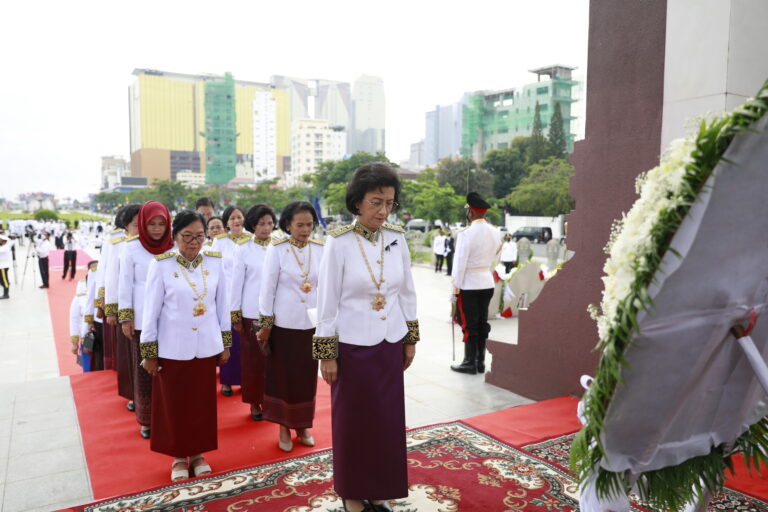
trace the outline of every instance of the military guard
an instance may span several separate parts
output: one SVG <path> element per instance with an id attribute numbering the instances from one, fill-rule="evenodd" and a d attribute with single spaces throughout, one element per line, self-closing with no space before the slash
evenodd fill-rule
<path id="1" fill-rule="evenodd" d="M 456 298 L 456 312 L 457 322 L 461 325 L 465 345 L 464 358 L 461 364 L 451 366 L 452 370 L 462 373 L 474 374 L 485 372 L 485 352 L 486 340 L 490 330 L 488 322 L 488 311 L 494 288 L 492 265 L 498 256 L 502 239 L 498 229 L 485 221 L 485 215 L 490 206 L 477 192 L 471 192 L 467 195 L 466 216 L 469 226 L 458 234 L 452 276 L 452 281 Z"/>

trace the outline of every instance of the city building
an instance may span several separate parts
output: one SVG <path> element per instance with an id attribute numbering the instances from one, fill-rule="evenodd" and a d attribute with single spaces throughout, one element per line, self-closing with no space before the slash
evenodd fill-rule
<path id="1" fill-rule="evenodd" d="M 468 103 L 469 94 L 465 94 L 461 101 L 451 105 L 443 106 L 436 106 L 435 110 L 425 113 L 425 134 L 422 165 L 433 165 L 443 158 L 459 155 L 461 151 L 462 133 L 462 113 L 464 105 Z"/>
<path id="2" fill-rule="evenodd" d="M 111 191 L 120 187 L 123 177 L 131 175 L 130 163 L 120 156 L 103 156 L 101 168 L 101 185 L 100 189 L 103 191 Z"/>
<path id="3" fill-rule="evenodd" d="M 272 91 L 270 84 L 233 79 L 232 75 L 197 75 L 135 68 L 129 90 L 131 176 L 146 177 L 150 183 L 159 180 L 176 180 L 179 172 L 204 173 L 209 183 L 221 183 L 244 172 L 237 169 L 252 169 L 254 156 L 253 141 L 253 104 L 257 91 Z M 290 155 L 290 125 L 288 121 L 289 108 L 287 94 L 272 92 L 277 104 L 278 120 L 276 127 L 276 163 L 279 172 Z"/>
<path id="4" fill-rule="evenodd" d="M 206 174 L 203 172 L 181 171 L 176 174 L 176 181 L 192 187 L 202 186 L 206 184 Z"/>
<path id="5" fill-rule="evenodd" d="M 385 153 L 385 100 L 383 79 L 375 76 L 362 75 L 354 82 L 352 90 L 352 128 L 349 147 L 351 153 L 362 151 L 374 154 L 378 152 Z"/>
<path id="6" fill-rule="evenodd" d="M 579 99 L 573 95 L 578 82 L 572 79 L 571 72 L 577 68 L 560 65 L 554 65 L 531 70 L 537 77 L 537 82 L 526 84 L 520 90 L 512 88 L 496 91 L 481 91 L 471 94 L 462 110 L 461 131 L 461 155 L 480 161 L 489 150 L 506 148 L 516 136 L 529 136 L 532 132 L 536 102 L 539 106 L 544 135 L 548 133 L 549 122 L 555 107 L 555 103 L 559 103 L 562 111 L 564 132 L 566 136 L 568 152 L 572 151 L 575 138 L 571 125 L 575 118 L 572 111 L 572 105 Z"/>
<path id="7" fill-rule="evenodd" d="M 253 167 L 255 175 L 258 179 L 272 179 L 278 177 L 277 167 L 277 145 L 276 141 L 277 131 L 277 112 L 276 101 L 271 91 L 258 91 L 254 97 L 253 106 Z"/>
<path id="8" fill-rule="evenodd" d="M 271 77 L 271 83 L 274 88 L 284 92 L 288 97 L 290 108 L 290 125 L 302 120 L 311 119 L 326 120 L 333 126 L 341 126 L 348 132 L 351 126 L 351 120 L 352 104 L 350 83 L 321 79 L 306 79 L 276 75 Z"/>
<path id="9" fill-rule="evenodd" d="M 424 150 L 424 140 L 419 141 L 419 142 L 411 144 L 410 149 L 410 155 L 408 161 L 404 164 L 410 167 L 419 167 L 425 165 Z"/>
<path id="10" fill-rule="evenodd" d="M 284 175 L 284 186 L 289 187 L 305 184 L 304 177 L 315 172 L 319 163 L 324 161 L 341 160 L 347 152 L 347 135 L 344 127 L 331 125 L 327 120 L 315 119 L 305 119 L 294 122 L 292 127 L 291 160 L 290 170 L 286 171 Z"/>

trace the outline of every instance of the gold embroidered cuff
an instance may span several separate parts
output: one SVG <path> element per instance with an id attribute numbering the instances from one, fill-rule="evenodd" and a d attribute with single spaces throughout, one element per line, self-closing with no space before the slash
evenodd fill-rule
<path id="1" fill-rule="evenodd" d="M 235 311 L 231 311 L 230 316 L 231 314 L 231 322 L 234 323 L 242 322 L 243 317 L 242 316 L 242 312 L 241 310 L 237 310 Z"/>
<path id="2" fill-rule="evenodd" d="M 322 337 L 313 336 L 312 343 L 312 355 L 313 359 L 318 360 L 336 359 L 338 356 L 338 344 L 339 340 L 338 336 Z"/>
<path id="3" fill-rule="evenodd" d="M 94 300 L 94 307 L 97 308 L 103 309 L 104 307 L 104 299 L 103 297 L 99 297 Z"/>
<path id="4" fill-rule="evenodd" d="M 271 329 L 274 325 L 275 317 L 274 315 L 268 315 L 270 316 L 260 314 L 259 317 L 258 324 L 260 328 L 267 328 Z"/>
<path id="5" fill-rule="evenodd" d="M 133 308 L 124 308 L 119 310 L 117 314 L 118 320 L 120 322 L 128 321 L 128 320 L 132 321 L 135 319 L 134 312 Z"/>
<path id="6" fill-rule="evenodd" d="M 75 335 L 72 335 L 70 338 L 71 343 L 79 343 L 79 336 Z"/>
<path id="7" fill-rule="evenodd" d="M 140 354 L 142 358 L 146 359 L 157 358 L 159 353 L 158 350 L 158 341 L 152 341 L 150 342 L 140 342 Z"/>
<path id="8" fill-rule="evenodd" d="M 408 332 L 404 339 L 404 344 L 416 344 L 420 340 L 419 325 L 418 320 L 414 320 L 410 321 L 405 321 L 408 328 Z"/>
<path id="9" fill-rule="evenodd" d="M 106 316 L 117 316 L 118 312 L 118 305 L 117 303 L 113 303 L 111 304 L 105 304 L 104 308 L 104 312 Z"/>
<path id="10" fill-rule="evenodd" d="M 222 336 L 223 344 L 224 348 L 228 348 L 232 346 L 232 332 L 230 331 L 222 331 Z"/>
<path id="11" fill-rule="evenodd" d="M 84 315 L 84 321 L 87 323 L 93 323 L 94 321 L 94 315 Z"/>
<path id="12" fill-rule="evenodd" d="M 106 297 L 105 296 L 105 287 L 100 287 L 98 290 L 97 297 L 102 298 Z"/>

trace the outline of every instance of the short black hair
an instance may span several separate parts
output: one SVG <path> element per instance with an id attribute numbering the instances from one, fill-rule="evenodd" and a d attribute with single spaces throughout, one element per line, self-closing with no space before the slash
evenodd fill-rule
<path id="1" fill-rule="evenodd" d="M 195 210 L 202 206 L 208 206 L 215 209 L 212 200 L 208 197 L 204 196 L 197 199 L 195 205 Z"/>
<path id="2" fill-rule="evenodd" d="M 114 223 L 115 227 L 121 229 L 125 228 L 125 225 L 123 221 L 123 215 L 125 210 L 125 206 L 121 206 L 117 211 L 115 215 Z"/>
<path id="3" fill-rule="evenodd" d="M 294 216 L 295 215 L 303 211 L 309 212 L 313 219 L 313 226 L 316 227 L 319 223 L 317 214 L 313 206 L 308 201 L 293 201 L 286 206 L 281 213 L 279 224 L 280 229 L 287 233 L 291 233 L 288 228 Z"/>
<path id="4" fill-rule="evenodd" d="M 223 223 L 222 224 L 224 227 L 224 223 L 221 217 L 217 216 L 213 216 L 207 220 L 206 225 L 209 225 L 211 221 L 216 220 L 218 220 Z"/>
<path id="5" fill-rule="evenodd" d="M 122 215 L 123 228 L 127 227 L 133 220 L 138 214 L 141 208 L 141 204 L 129 204 L 124 207 Z"/>
<path id="6" fill-rule="evenodd" d="M 400 180 L 397 174 L 390 165 L 382 162 L 373 162 L 362 166 L 357 169 L 347 187 L 345 199 L 347 209 L 354 215 L 360 215 L 357 204 L 361 202 L 367 192 L 387 187 L 393 187 L 395 191 L 394 199 L 395 203 L 399 203 L 399 196 L 401 188 Z"/>
<path id="7" fill-rule="evenodd" d="M 237 206 L 228 206 L 224 211 L 222 215 L 222 221 L 226 230 L 229 230 L 228 226 L 228 222 L 232 214 L 236 211 L 240 211 L 245 219 L 245 211 L 241 207 Z"/>
<path id="8" fill-rule="evenodd" d="M 265 204 L 258 204 L 251 207 L 247 212 L 245 216 L 244 228 L 248 231 L 253 233 L 257 224 L 261 218 L 267 215 L 271 216 L 273 222 L 277 227 L 277 219 L 274 210 L 269 206 Z"/>
<path id="9" fill-rule="evenodd" d="M 207 227 L 205 219 L 199 212 L 187 209 L 184 209 L 177 213 L 172 224 L 172 237 L 175 238 L 180 231 L 196 221 L 202 222 L 201 223 L 205 232 L 207 232 Z"/>

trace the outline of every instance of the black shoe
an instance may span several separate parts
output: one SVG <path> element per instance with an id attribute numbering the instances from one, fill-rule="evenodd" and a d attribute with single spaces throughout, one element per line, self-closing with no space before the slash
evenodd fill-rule
<path id="1" fill-rule="evenodd" d="M 46 285 L 42 285 L 38 287 L 41 289 L 44 289 L 49 287 Z"/>
<path id="2" fill-rule="evenodd" d="M 259 413 L 251 413 L 251 419 L 254 421 L 262 421 L 263 419 L 263 415 L 260 411 Z"/>
<path id="3" fill-rule="evenodd" d="M 222 386 L 221 393 L 224 396 L 228 397 L 233 395 L 233 392 L 231 387 L 226 388 Z"/>
<path id="4" fill-rule="evenodd" d="M 135 403 L 132 401 L 128 401 L 126 405 L 127 410 L 134 412 L 135 410 Z"/>
<path id="5" fill-rule="evenodd" d="M 475 365 L 470 363 L 463 363 L 459 365 L 451 365 L 451 370 L 461 373 L 469 374 L 473 375 L 477 373 L 477 369 Z"/>
<path id="6" fill-rule="evenodd" d="M 481 373 L 479 374 L 485 373 L 485 365 L 483 364 L 478 363 L 476 369 L 477 367 L 477 373 Z"/>
<path id="7" fill-rule="evenodd" d="M 384 503 L 379 504 L 375 504 L 370 500 L 368 500 L 370 505 L 374 511 L 381 512 L 393 512 L 393 510 L 387 501 L 382 502 Z"/>
<path id="8" fill-rule="evenodd" d="M 0 300 L 7 299 L 9 299 L 9 295 L 5 294 L 7 295 L 0 296 Z"/>
<path id="9" fill-rule="evenodd" d="M 151 432 L 149 428 L 148 427 L 146 428 L 142 427 L 140 430 L 140 436 L 145 439 L 149 439 L 151 434 Z"/>
<path id="10" fill-rule="evenodd" d="M 364 508 L 363 507 L 362 512 L 378 512 L 380 509 L 366 500 L 362 500 Z M 346 512 L 348 511 L 346 504 L 346 500 L 342 498 L 343 510 Z M 388 509 L 382 509 L 386 511 Z"/>

